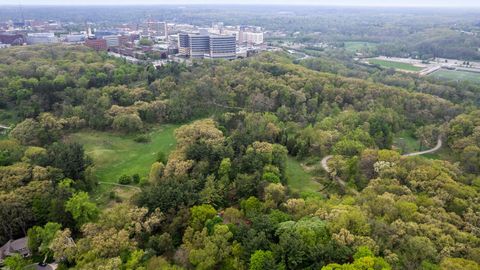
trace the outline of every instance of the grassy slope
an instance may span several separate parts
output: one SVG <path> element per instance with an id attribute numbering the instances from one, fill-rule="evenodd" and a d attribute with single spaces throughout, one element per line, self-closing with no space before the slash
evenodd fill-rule
<path id="1" fill-rule="evenodd" d="M 371 64 L 374 64 L 382 66 L 382 67 L 400 69 L 398 70 L 415 71 L 419 71 L 423 69 L 424 68 L 414 66 L 410 64 L 406 63 L 397 62 L 385 60 L 375 59 L 370 59 L 367 61 Z"/>
<path id="2" fill-rule="evenodd" d="M 420 145 L 419 141 L 415 138 L 411 132 L 407 131 L 404 130 L 395 135 L 393 142 L 393 145 L 397 148 L 403 153 L 409 153 L 419 151 Z"/>
<path id="3" fill-rule="evenodd" d="M 367 50 L 375 49 L 378 46 L 374 43 L 368 42 L 355 41 L 351 41 L 349 42 L 345 42 L 345 49 L 350 52 L 353 52 Z"/>
<path id="4" fill-rule="evenodd" d="M 457 71 L 441 69 L 429 75 L 432 77 L 443 80 L 451 80 L 458 81 L 456 80 L 465 81 L 480 82 L 480 73 L 469 72 L 465 71 Z"/>
<path id="5" fill-rule="evenodd" d="M 288 181 L 288 186 L 293 190 L 299 192 L 317 192 L 323 186 L 317 182 L 313 179 L 313 175 L 305 170 L 302 166 L 299 161 L 292 157 L 288 157 L 286 173 Z"/>
<path id="6" fill-rule="evenodd" d="M 117 182 L 119 177 L 124 174 L 131 175 L 137 173 L 141 176 L 147 176 L 149 172 L 151 164 L 155 162 L 157 153 L 161 151 L 168 154 L 175 146 L 174 130 L 178 125 L 163 125 L 165 126 L 155 128 L 148 133 L 151 139 L 150 143 L 136 143 L 133 139 L 137 135 L 120 135 L 108 132 L 88 131 L 84 131 L 76 133 L 70 136 L 69 139 L 80 143 L 84 145 L 86 152 L 93 160 L 95 165 L 95 173 L 99 181 L 112 182 Z"/>

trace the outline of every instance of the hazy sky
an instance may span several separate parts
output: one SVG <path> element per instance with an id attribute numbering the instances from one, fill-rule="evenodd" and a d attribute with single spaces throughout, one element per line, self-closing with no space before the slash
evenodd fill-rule
<path id="1" fill-rule="evenodd" d="M 269 5 L 273 4 L 286 5 L 325 5 L 356 6 L 417 6 L 460 7 L 480 7 L 480 0 L 292 0 L 265 0 L 261 1 L 255 0 L 0 0 L 0 5 L 82 5 L 159 5 L 206 4 L 258 4 Z"/>

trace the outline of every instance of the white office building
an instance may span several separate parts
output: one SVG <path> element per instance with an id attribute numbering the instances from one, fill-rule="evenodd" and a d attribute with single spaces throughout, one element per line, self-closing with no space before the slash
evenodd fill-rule
<path id="1" fill-rule="evenodd" d="M 104 36 L 103 39 L 106 40 L 107 46 L 108 48 L 112 47 L 116 47 L 120 46 L 119 37 L 118 35 L 107 35 L 109 36 Z"/>
<path id="2" fill-rule="evenodd" d="M 47 44 L 54 43 L 58 42 L 58 38 L 55 37 L 54 33 L 46 32 L 48 33 L 28 33 L 27 36 L 27 44 Z"/>

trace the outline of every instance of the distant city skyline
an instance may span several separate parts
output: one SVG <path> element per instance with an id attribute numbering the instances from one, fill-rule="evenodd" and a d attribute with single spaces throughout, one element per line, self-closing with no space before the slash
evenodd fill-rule
<path id="1" fill-rule="evenodd" d="M 73 5 L 80 5 L 84 6 L 89 5 L 259 5 L 305 5 L 334 6 L 341 6 L 394 7 L 480 7 L 480 0 L 459 0 L 455 1 L 447 0 L 359 0 L 338 0 L 334 1 L 328 0 L 299 0 L 294 2 L 287 0 L 265 0 L 260 2 L 256 0 L 181 0 L 177 1 L 157 0 L 95 0 L 71 1 L 73 0 L 0 0 L 0 5 L 60 5 L 64 6 Z"/>

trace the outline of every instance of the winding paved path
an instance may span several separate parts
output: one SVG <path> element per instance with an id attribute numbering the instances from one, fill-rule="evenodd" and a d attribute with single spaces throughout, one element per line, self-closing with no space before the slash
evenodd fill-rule
<path id="1" fill-rule="evenodd" d="M 415 152 L 405 154 L 401 155 L 407 157 L 411 156 L 415 156 L 432 153 L 438 151 L 442 146 L 442 142 L 443 142 L 441 137 L 438 137 L 437 143 L 436 146 L 428 150 Z M 328 173 L 331 173 L 331 169 L 328 166 L 328 161 L 334 156 L 332 155 L 326 155 L 321 161 L 321 165 L 324 170 Z M 341 185 L 346 188 L 346 182 L 341 179 L 337 176 L 333 176 L 336 181 Z M 353 189 L 352 190 L 353 193 L 358 194 L 358 191 L 357 191 Z"/>
<path id="2" fill-rule="evenodd" d="M 435 147 L 431 149 L 423 151 L 415 152 L 402 155 L 403 156 L 416 156 L 420 155 L 427 154 L 435 152 L 441 148 L 442 146 L 442 140 L 440 136 L 437 141 L 437 143 Z"/>

